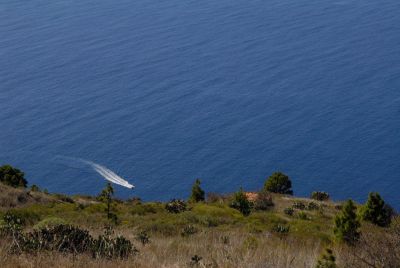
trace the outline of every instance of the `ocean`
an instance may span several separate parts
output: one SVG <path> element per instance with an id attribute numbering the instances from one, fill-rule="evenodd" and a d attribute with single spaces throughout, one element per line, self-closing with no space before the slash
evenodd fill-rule
<path id="1" fill-rule="evenodd" d="M 34 1 L 1 0 L 0 8 L 0 164 L 8 163 L 23 170 L 28 181 L 50 191 L 71 194 L 97 194 L 104 186 L 106 179 L 81 161 L 90 161 L 114 172 L 136 187 L 132 190 L 116 185 L 116 195 L 122 198 L 138 196 L 145 200 L 167 200 L 171 198 L 186 198 L 195 179 L 199 177 L 206 192 L 233 192 L 241 187 L 249 191 L 259 190 L 268 176 L 275 171 L 282 171 L 291 178 L 295 195 L 308 196 L 315 190 L 327 191 L 334 200 L 353 199 L 362 203 L 370 191 L 377 191 L 393 206 L 400 210 L 400 56 L 400 0 L 201 0 L 171 1 L 151 0 L 38 0 Z"/>

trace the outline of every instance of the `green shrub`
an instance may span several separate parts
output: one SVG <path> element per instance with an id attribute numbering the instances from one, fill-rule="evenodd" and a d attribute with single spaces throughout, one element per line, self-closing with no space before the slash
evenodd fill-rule
<path id="1" fill-rule="evenodd" d="M 116 220 L 116 216 L 115 214 L 111 212 L 112 208 L 112 204 L 113 200 L 114 190 L 111 184 L 112 183 L 107 183 L 105 188 L 102 191 L 97 198 L 99 201 L 103 202 L 106 206 L 106 208 L 107 218 L 112 220 L 114 221 Z"/>
<path id="2" fill-rule="evenodd" d="M 187 205 L 185 202 L 185 201 L 177 199 L 173 199 L 165 205 L 165 209 L 170 213 L 179 213 L 183 212 L 187 210 Z"/>
<path id="3" fill-rule="evenodd" d="M 195 202 L 200 202 L 205 200 L 205 192 L 201 189 L 200 185 L 201 183 L 202 182 L 198 179 L 197 178 L 192 188 L 191 197 L 190 195 L 189 201 L 192 202 L 197 203 Z"/>
<path id="4" fill-rule="evenodd" d="M 26 188 L 27 186 L 27 181 L 24 177 L 24 173 L 18 169 L 13 167 L 10 165 L 4 165 L 0 167 L 0 182 L 13 187 L 22 187 Z"/>
<path id="5" fill-rule="evenodd" d="M 324 201 L 329 200 L 330 197 L 328 193 L 321 191 L 315 191 L 311 193 L 311 198 L 319 201 Z"/>
<path id="6" fill-rule="evenodd" d="M 318 210 L 320 207 L 317 203 L 313 202 L 311 202 L 307 204 L 307 210 Z"/>
<path id="7" fill-rule="evenodd" d="M 198 231 L 199 230 L 192 225 L 188 225 L 183 228 L 181 232 L 181 236 L 184 237 L 190 236 L 197 233 Z"/>
<path id="8" fill-rule="evenodd" d="M 299 201 L 295 201 L 292 206 L 294 209 L 304 210 L 306 207 L 307 206 L 303 203 L 305 202 Z"/>
<path id="9" fill-rule="evenodd" d="M 37 185 L 33 184 L 30 189 L 30 191 L 35 192 L 40 192 L 40 189 Z"/>
<path id="10" fill-rule="evenodd" d="M 22 220 L 16 215 L 7 211 L 3 217 L 3 222 L 1 226 L 0 227 L 0 235 L 3 236 L 15 236 L 15 234 L 19 234 L 21 231 L 24 224 L 23 220 Z"/>
<path id="11" fill-rule="evenodd" d="M 291 216 L 294 214 L 294 209 L 290 207 L 286 208 L 285 207 L 284 212 L 285 214 Z"/>
<path id="12" fill-rule="evenodd" d="M 271 192 L 283 194 L 287 194 L 292 195 L 293 193 L 292 188 L 292 184 L 288 176 L 280 172 L 275 172 L 267 179 L 264 186 L 264 190 Z"/>
<path id="13" fill-rule="evenodd" d="M 239 211 L 245 216 L 246 216 L 250 215 L 251 209 L 251 204 L 248 200 L 245 194 L 242 189 L 241 187 L 240 190 L 234 194 L 233 199 L 230 205 L 230 207 L 231 207 L 238 210 Z"/>
<path id="14" fill-rule="evenodd" d="M 360 224 L 357 218 L 356 212 L 356 208 L 352 200 L 348 200 L 344 205 L 341 212 L 335 218 L 335 222 L 334 233 L 337 239 L 344 242 L 351 244 L 355 242 L 359 239 L 360 234 L 359 230 Z"/>
<path id="15" fill-rule="evenodd" d="M 287 234 L 289 232 L 290 228 L 289 226 L 279 225 L 275 225 L 272 230 L 274 232 L 281 234 Z"/>
<path id="16" fill-rule="evenodd" d="M 202 257 L 197 255 L 193 255 L 195 256 L 191 257 L 191 261 L 189 262 L 189 266 L 192 267 L 200 267 L 201 263 Z"/>
<path id="17" fill-rule="evenodd" d="M 315 268 L 335 268 L 337 267 L 335 262 L 336 258 L 334 257 L 333 252 L 331 249 L 326 249 L 325 251 L 320 257 Z"/>
<path id="18" fill-rule="evenodd" d="M 142 231 L 136 235 L 136 239 L 141 242 L 143 246 L 149 243 L 150 243 L 150 237 L 146 231 Z"/>
<path id="19" fill-rule="evenodd" d="M 116 238 L 112 238 L 113 231 L 109 228 L 106 228 L 104 234 L 99 236 L 98 238 L 93 240 L 91 249 L 93 258 L 105 258 L 109 259 L 118 258 L 124 259 L 128 257 L 133 254 L 137 253 L 138 251 L 132 244 L 131 242 L 122 236 L 117 236 Z"/>
<path id="20" fill-rule="evenodd" d="M 266 191 L 263 191 L 259 192 L 255 201 L 254 202 L 254 209 L 259 210 L 267 210 L 273 206 L 274 206 L 271 195 L 267 192 Z"/>
<path id="21" fill-rule="evenodd" d="M 362 220 L 368 221 L 374 224 L 382 227 L 386 227 L 390 225 L 392 217 L 393 211 L 384 201 L 378 193 L 370 193 L 367 201 L 365 205 L 361 208 L 360 215 Z"/>

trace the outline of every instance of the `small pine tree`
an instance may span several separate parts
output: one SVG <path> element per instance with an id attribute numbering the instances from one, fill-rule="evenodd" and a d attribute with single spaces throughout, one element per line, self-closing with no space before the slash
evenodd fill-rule
<path id="1" fill-rule="evenodd" d="M 107 208 L 106 206 L 107 217 L 108 219 L 112 219 L 116 216 L 115 215 L 111 213 L 112 198 L 114 193 L 114 190 L 111 184 L 112 183 L 107 183 L 105 188 L 102 191 L 98 197 L 99 200 L 106 204 Z"/>
<path id="2" fill-rule="evenodd" d="M 322 254 L 318 261 L 316 266 L 314 267 L 317 268 L 335 268 L 337 267 L 335 261 L 336 259 L 334 255 L 333 256 L 333 251 L 330 249 L 326 249 L 324 254 Z"/>
<path id="3" fill-rule="evenodd" d="M 192 202 L 197 203 L 195 202 L 200 202 L 205 200 L 205 194 L 204 190 L 202 190 L 200 186 L 201 182 L 200 179 L 196 179 L 196 180 L 192 188 L 191 197 L 190 195 L 189 201 Z"/>
<path id="4" fill-rule="evenodd" d="M 356 207 L 352 200 L 348 200 L 344 205 L 341 211 L 335 218 L 335 222 L 334 233 L 337 239 L 344 242 L 351 244 L 355 242 L 359 239 L 360 233 L 358 229 L 361 226 L 357 218 L 356 211 Z"/>
<path id="5" fill-rule="evenodd" d="M 390 226 L 392 215 L 392 211 L 388 205 L 386 205 L 384 201 L 378 193 L 369 193 L 368 199 L 366 203 L 362 208 L 360 212 L 361 219 L 382 227 Z"/>
<path id="6" fill-rule="evenodd" d="M 27 181 L 24 177 L 24 173 L 18 169 L 13 167 L 10 165 L 5 165 L 0 167 L 0 182 L 13 187 L 22 187 L 26 188 L 27 186 Z"/>
<path id="7" fill-rule="evenodd" d="M 283 194 L 293 195 L 292 186 L 291 180 L 290 180 L 288 176 L 280 172 L 275 172 L 267 179 L 264 186 L 264 190 L 271 192 Z"/>
<path id="8" fill-rule="evenodd" d="M 230 206 L 238 210 L 245 216 L 246 216 L 250 215 L 251 209 L 251 204 L 249 200 L 247 198 L 241 187 L 240 190 L 234 194 L 233 200 Z"/>

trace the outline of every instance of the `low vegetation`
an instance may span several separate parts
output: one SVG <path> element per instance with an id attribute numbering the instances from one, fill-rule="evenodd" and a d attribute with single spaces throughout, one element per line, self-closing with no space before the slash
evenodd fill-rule
<path id="1" fill-rule="evenodd" d="M 208 193 L 206 198 L 199 179 L 195 181 L 187 200 L 174 199 L 168 202 L 142 202 L 139 197 L 123 201 L 113 198 L 114 188 L 108 184 L 99 196 L 69 196 L 46 193 L 38 188 L 32 189 L 0 184 L 0 262 L 2 267 L 170 267 L 314 267 L 323 268 L 346 267 L 400 267 L 400 219 L 378 194 L 372 193 L 364 206 L 349 200 L 343 203 L 331 201 L 327 198 L 306 199 L 293 197 L 288 177 L 276 173 L 267 180 L 265 186 L 273 181 L 275 193 L 265 187 L 258 192 L 247 192 L 242 189 L 231 195 Z"/>

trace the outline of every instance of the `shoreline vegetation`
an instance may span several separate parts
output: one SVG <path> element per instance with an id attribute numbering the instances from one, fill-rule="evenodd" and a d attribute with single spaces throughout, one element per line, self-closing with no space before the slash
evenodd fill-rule
<path id="1" fill-rule="evenodd" d="M 200 179 L 195 180 L 192 189 L 187 189 L 190 196 L 187 200 L 173 199 L 168 202 L 142 202 L 138 197 L 125 200 L 115 199 L 113 186 L 109 182 L 98 196 L 68 195 L 49 193 L 35 185 L 29 186 L 23 172 L 9 165 L 0 166 L 0 267 L 310 267 L 323 268 L 346 267 L 400 267 L 400 216 L 376 193 L 370 193 L 365 204 L 358 204 L 352 201 L 336 202 L 330 200 L 328 193 L 321 191 L 311 193 L 309 198 L 294 197 L 291 180 L 285 173 L 276 172 L 267 178 L 263 188 L 256 192 L 248 192 L 243 189 L 231 194 L 212 193 L 202 188 Z"/>

